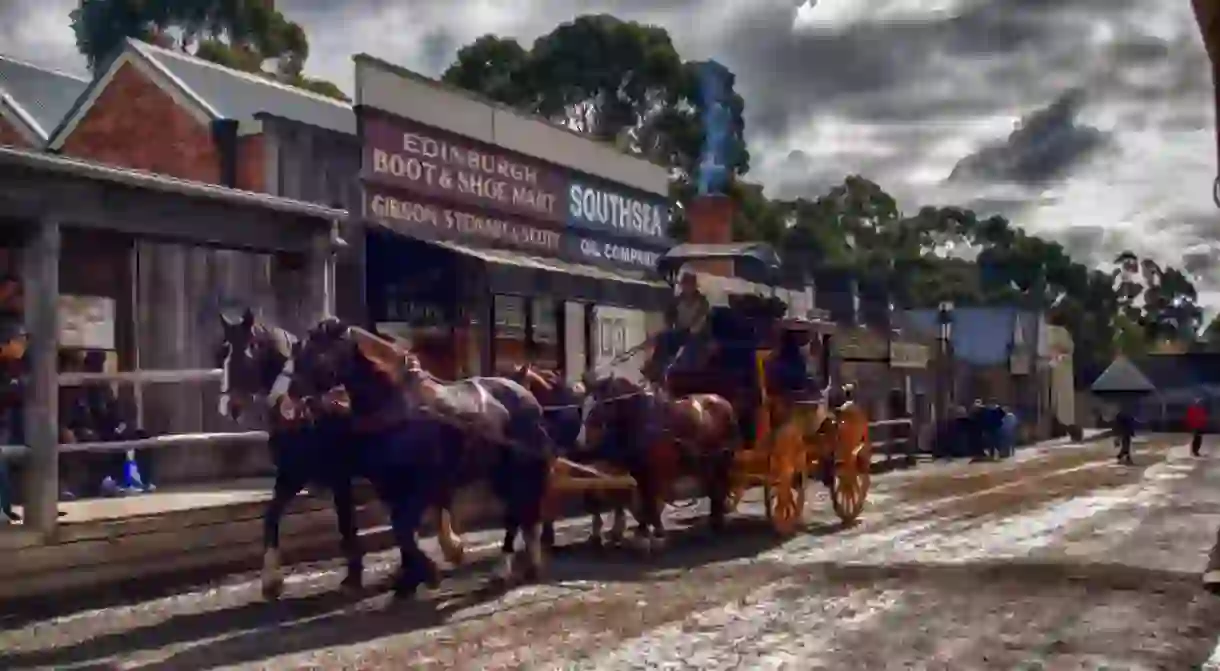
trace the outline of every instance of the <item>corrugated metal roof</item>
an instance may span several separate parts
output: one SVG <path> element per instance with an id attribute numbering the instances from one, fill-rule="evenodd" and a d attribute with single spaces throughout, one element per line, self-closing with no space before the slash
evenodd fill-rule
<path id="1" fill-rule="evenodd" d="M 53 172 L 195 197 L 211 198 L 243 206 L 261 207 L 275 211 L 327 220 L 341 220 L 347 217 L 346 211 L 271 195 L 245 191 L 170 177 L 143 171 L 109 166 L 43 152 L 6 147 L 0 147 L 0 165 L 17 165 L 28 170 Z"/>
<path id="2" fill-rule="evenodd" d="M 56 128 L 88 85 L 89 80 L 84 77 L 45 69 L 0 55 L 0 92 L 7 95 L 19 114 L 27 118 L 27 122 L 32 122 L 32 130 L 45 140 L 51 131 Z"/>
<path id="3" fill-rule="evenodd" d="M 1018 313 L 1022 314 L 1022 321 L 1036 324 L 1037 314 L 1007 307 L 969 307 L 954 309 L 951 340 L 955 359 L 981 366 L 1007 365 Z M 904 310 L 898 318 L 901 327 L 913 329 L 935 337 L 939 332 L 938 315 L 937 310 L 930 309 Z M 1035 344 L 1031 338 L 1026 340 L 1026 345 L 1031 347 Z M 1023 325 L 1023 332 L 1028 329 Z"/>
<path id="4" fill-rule="evenodd" d="M 1156 387 L 1140 369 L 1128 359 L 1120 356 L 1114 360 L 1098 378 L 1091 385 L 1090 390 L 1096 393 L 1132 392 L 1143 393 L 1155 391 Z"/>
<path id="5" fill-rule="evenodd" d="M 224 118 L 240 121 L 252 121 L 258 113 L 265 113 L 351 135 L 356 135 L 356 117 L 351 104 L 280 83 L 254 74 L 237 71 L 180 52 L 168 50 L 130 39 L 129 44 L 143 55 L 167 71 L 194 94 L 205 102 Z"/>

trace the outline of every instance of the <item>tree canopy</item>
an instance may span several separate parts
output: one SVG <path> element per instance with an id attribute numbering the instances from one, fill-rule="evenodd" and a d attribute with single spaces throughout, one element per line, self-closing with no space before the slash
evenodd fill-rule
<path id="1" fill-rule="evenodd" d="M 700 115 L 704 105 L 698 94 L 698 62 L 682 60 L 664 28 L 619 19 L 605 14 L 581 16 L 538 38 L 528 49 L 513 39 L 486 34 L 458 51 L 456 59 L 442 75 L 444 81 L 479 93 L 488 98 L 546 118 L 674 169 L 676 186 L 689 186 L 699 160 L 704 137 Z M 728 165 L 734 175 L 744 175 L 750 166 L 744 133 L 744 101 L 729 81 L 732 128 Z"/>
<path id="2" fill-rule="evenodd" d="M 174 48 L 231 68 L 263 75 L 281 82 L 341 100 L 348 99 L 334 83 L 307 77 L 303 73 L 309 54 L 309 41 L 303 28 L 276 9 L 273 0 L 81 0 L 70 16 L 78 49 L 95 72 L 119 47 L 124 39 L 130 37 L 168 48 Z"/>

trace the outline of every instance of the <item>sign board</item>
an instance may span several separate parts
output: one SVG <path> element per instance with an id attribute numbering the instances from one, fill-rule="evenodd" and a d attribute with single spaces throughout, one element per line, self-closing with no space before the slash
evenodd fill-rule
<path id="1" fill-rule="evenodd" d="M 647 338 L 647 316 L 644 311 L 597 305 L 594 309 L 593 339 L 594 367 L 601 374 L 613 373 L 634 379 L 642 379 L 642 371 L 646 362 L 647 352 L 641 350 L 625 360 L 613 363 L 620 356 L 643 343 Z"/>
<path id="2" fill-rule="evenodd" d="M 672 242 L 666 237 L 670 214 L 666 198 L 587 176 L 479 141 L 363 106 L 359 108 L 363 148 L 361 178 L 367 190 L 378 193 L 383 201 L 392 194 L 411 195 L 407 200 L 440 201 L 454 206 L 469 216 L 522 219 L 541 228 L 572 229 L 594 234 L 633 239 L 646 246 L 668 248 Z M 370 212 L 379 217 L 382 203 L 369 202 Z"/>
<path id="3" fill-rule="evenodd" d="M 909 343 L 894 341 L 890 343 L 890 364 L 891 368 L 908 369 L 927 369 L 930 358 L 930 352 L 928 347 L 915 343 Z"/>
<path id="4" fill-rule="evenodd" d="M 60 295 L 58 299 L 59 347 L 70 348 L 112 350 L 116 348 L 115 339 L 116 303 L 114 299 L 104 297 L 72 295 Z"/>

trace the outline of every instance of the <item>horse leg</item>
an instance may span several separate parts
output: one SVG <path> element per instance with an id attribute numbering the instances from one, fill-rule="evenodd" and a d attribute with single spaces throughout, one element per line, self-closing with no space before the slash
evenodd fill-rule
<path id="1" fill-rule="evenodd" d="M 728 499 L 730 492 L 730 473 L 732 462 L 732 451 L 724 454 L 713 457 L 707 480 L 706 487 L 710 500 L 710 507 L 709 524 L 711 529 L 715 534 L 724 531 L 728 509 Z"/>
<path id="2" fill-rule="evenodd" d="M 504 524 L 505 532 L 501 547 L 501 553 L 504 555 L 512 554 L 515 550 L 515 541 L 521 527 L 515 516 L 511 510 L 506 509 L 504 516 Z"/>
<path id="3" fill-rule="evenodd" d="M 527 580 L 536 580 L 544 570 L 544 556 L 541 537 L 543 512 L 547 493 L 547 479 L 549 467 L 544 461 L 536 463 L 532 460 L 527 460 L 511 469 L 512 479 L 507 490 L 509 494 L 506 507 L 512 510 L 524 538 L 528 563 L 524 575 Z M 515 575 L 514 552 L 503 552 L 504 561 L 502 572 L 506 580 L 511 581 Z"/>
<path id="4" fill-rule="evenodd" d="M 621 545 L 625 539 L 627 522 L 626 515 L 626 506 L 620 499 L 613 504 L 613 519 L 609 533 L 607 535 L 607 540 L 613 545 Z"/>
<path id="5" fill-rule="evenodd" d="M 352 482 L 351 478 L 341 478 L 332 485 L 332 493 L 341 540 L 341 547 L 347 563 L 347 573 L 340 586 L 351 589 L 358 589 L 362 586 L 363 568 L 363 554 L 355 518 L 355 507 Z"/>
<path id="6" fill-rule="evenodd" d="M 304 479 L 290 476 L 290 471 L 282 469 L 278 472 L 273 489 L 273 496 L 267 507 L 264 517 L 264 549 L 262 573 L 261 577 L 262 593 L 265 599 L 272 600 L 278 599 L 282 595 L 284 579 L 282 571 L 282 560 L 279 549 L 280 524 L 286 508 L 304 487 Z"/>
<path id="7" fill-rule="evenodd" d="M 553 519 L 547 519 L 541 523 L 540 539 L 543 547 L 547 552 L 553 552 L 555 548 L 556 542 L 555 527 Z"/>
<path id="8" fill-rule="evenodd" d="M 424 512 L 427 506 L 422 496 L 415 494 L 401 498 L 390 506 L 391 525 L 400 552 L 401 568 L 393 587 L 396 596 L 401 598 L 412 597 L 422 583 L 435 584 L 439 582 L 439 571 L 434 562 L 419 548 L 417 540 L 418 529 Z"/>
<path id="9" fill-rule="evenodd" d="M 589 546 L 595 549 L 601 549 L 604 543 L 603 539 L 603 535 L 604 522 L 602 516 L 604 510 L 603 505 L 604 501 L 598 495 L 591 493 L 586 493 L 583 497 L 585 509 L 591 516 L 591 526 L 590 535 L 587 542 Z"/>
<path id="10" fill-rule="evenodd" d="M 437 503 L 437 543 L 440 547 L 440 552 L 449 563 L 459 567 L 466 557 L 466 545 L 454 525 L 453 487 L 444 487 Z"/>

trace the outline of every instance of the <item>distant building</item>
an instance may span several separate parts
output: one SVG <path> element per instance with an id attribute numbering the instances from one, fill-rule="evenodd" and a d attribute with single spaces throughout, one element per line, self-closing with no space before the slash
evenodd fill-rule
<path id="1" fill-rule="evenodd" d="M 1135 408 L 1140 419 L 1154 429 L 1179 430 L 1186 410 L 1196 399 L 1202 399 L 1208 407 L 1208 414 L 1216 428 L 1215 416 L 1220 410 L 1220 354 L 1207 352 L 1189 352 L 1172 354 L 1152 354 L 1137 358 L 1117 357 L 1093 383 L 1089 389 L 1102 406 L 1094 414 L 1106 412 L 1123 403 Z"/>
<path id="2" fill-rule="evenodd" d="M 1021 422 L 1022 439 L 1029 440 L 1049 437 L 1055 428 L 1055 419 L 1065 426 L 1075 419 L 1074 402 L 1055 395 L 1056 368 L 1071 366 L 1070 335 L 1065 331 L 1052 337 L 1051 329 L 1041 313 L 1012 307 L 959 307 L 952 311 L 952 324 L 947 363 L 937 362 L 937 366 L 948 365 L 952 366 L 952 404 L 968 407 L 975 399 L 1000 403 L 1014 411 Z M 939 333 L 938 312 L 934 309 L 903 310 L 897 317 L 903 329 L 935 340 Z M 1061 387 L 1065 373 L 1061 370 L 1058 378 Z"/>

